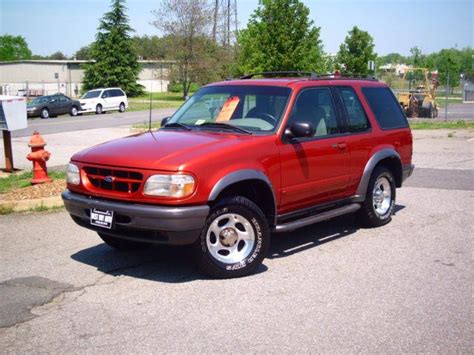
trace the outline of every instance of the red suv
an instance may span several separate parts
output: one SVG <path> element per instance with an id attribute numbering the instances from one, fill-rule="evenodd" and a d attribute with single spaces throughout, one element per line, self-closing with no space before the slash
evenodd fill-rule
<path id="1" fill-rule="evenodd" d="M 198 264 L 204 272 L 214 277 L 235 277 L 250 274 L 262 261 L 269 248 L 271 233 L 288 232 L 304 226 L 341 215 L 356 212 L 361 225 L 372 227 L 380 226 L 389 222 L 394 209 L 396 190 L 412 172 L 412 135 L 406 118 L 391 90 L 384 84 L 370 78 L 359 79 L 310 75 L 306 77 L 273 77 L 276 73 L 263 73 L 263 78 L 255 79 L 250 75 L 239 79 L 211 84 L 201 89 L 180 107 L 172 117 L 163 119 L 161 129 L 114 140 L 82 151 L 73 156 L 67 170 L 67 189 L 62 195 L 67 211 L 79 225 L 96 231 L 107 244 L 123 250 L 159 243 L 194 246 Z"/>

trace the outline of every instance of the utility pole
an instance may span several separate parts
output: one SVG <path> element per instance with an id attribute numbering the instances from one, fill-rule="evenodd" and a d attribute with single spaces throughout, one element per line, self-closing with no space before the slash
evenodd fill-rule
<path id="1" fill-rule="evenodd" d="M 217 33 L 218 12 L 219 6 L 219 0 L 215 0 L 214 10 L 213 17 L 213 21 L 212 38 L 215 43 L 217 39 L 216 35 Z"/>
<path id="2" fill-rule="evenodd" d="M 227 0 L 227 47 L 230 47 L 230 35 L 231 17 L 231 0 Z"/>
<path id="3" fill-rule="evenodd" d="M 445 121 L 447 121 L 448 107 L 448 90 L 450 83 L 450 77 L 449 68 L 448 66 L 447 76 L 446 93 L 445 110 Z"/>
<path id="4" fill-rule="evenodd" d="M 237 36 L 238 28 L 238 19 L 237 4 L 237 0 L 235 0 L 234 3 L 234 14 L 235 30 L 235 36 Z"/>

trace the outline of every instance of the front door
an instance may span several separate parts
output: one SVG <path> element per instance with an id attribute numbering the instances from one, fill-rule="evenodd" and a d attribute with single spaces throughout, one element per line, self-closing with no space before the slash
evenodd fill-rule
<path id="1" fill-rule="evenodd" d="M 345 137 L 341 133 L 341 121 L 336 111 L 331 91 L 327 88 L 305 88 L 298 95 L 287 123 L 288 128 L 292 122 L 299 121 L 309 122 L 315 127 L 315 133 L 313 137 L 293 139 L 281 143 L 280 150 L 282 185 L 279 213 L 286 213 L 347 196 L 350 183 L 350 166 Z"/>

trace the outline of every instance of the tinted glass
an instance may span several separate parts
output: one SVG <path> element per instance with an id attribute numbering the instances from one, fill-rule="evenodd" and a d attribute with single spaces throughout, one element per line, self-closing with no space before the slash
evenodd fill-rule
<path id="1" fill-rule="evenodd" d="M 89 91 L 84 94 L 81 98 L 83 99 L 98 98 L 101 92 L 100 90 L 97 90 L 93 91 Z"/>
<path id="2" fill-rule="evenodd" d="M 408 127 L 408 123 L 398 103 L 390 89 L 385 87 L 373 87 L 362 89 L 365 96 L 377 121 L 382 129 L 390 129 Z"/>
<path id="3" fill-rule="evenodd" d="M 207 87 L 199 90 L 174 114 L 168 123 L 179 123 L 189 125 L 187 126 L 203 129 L 211 129 L 202 125 L 206 123 L 223 123 L 241 127 L 250 131 L 258 133 L 263 133 L 272 131 L 276 128 L 285 108 L 291 89 L 284 87 L 258 86 L 245 85 L 247 86 L 223 86 Z"/>
<path id="4" fill-rule="evenodd" d="M 36 105 L 43 104 L 49 102 L 51 98 L 49 97 L 38 97 L 31 101 L 30 105 Z"/>
<path id="5" fill-rule="evenodd" d="M 353 89 L 348 87 L 341 87 L 337 89 L 339 90 L 341 96 L 346 110 L 348 121 L 348 128 L 350 132 L 360 132 L 367 131 L 370 127 L 370 125 L 364 110 L 361 104 L 357 95 Z"/>
<path id="6" fill-rule="evenodd" d="M 116 97 L 124 96 L 124 93 L 119 89 L 114 89 L 116 90 L 113 90 L 115 98 Z"/>
<path id="7" fill-rule="evenodd" d="M 339 129 L 330 90 L 326 88 L 319 88 L 317 89 L 307 89 L 302 91 L 298 96 L 295 104 L 294 104 L 292 113 L 290 117 L 290 124 L 296 121 L 309 122 L 315 127 L 315 137 L 323 137 L 339 133 Z"/>

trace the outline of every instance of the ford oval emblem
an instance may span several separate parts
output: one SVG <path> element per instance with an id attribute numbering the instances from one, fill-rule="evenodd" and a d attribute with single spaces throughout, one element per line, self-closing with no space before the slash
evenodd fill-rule
<path id="1" fill-rule="evenodd" d="M 107 183 L 111 183 L 116 179 L 112 176 L 107 176 L 105 177 L 104 177 L 103 181 Z"/>

